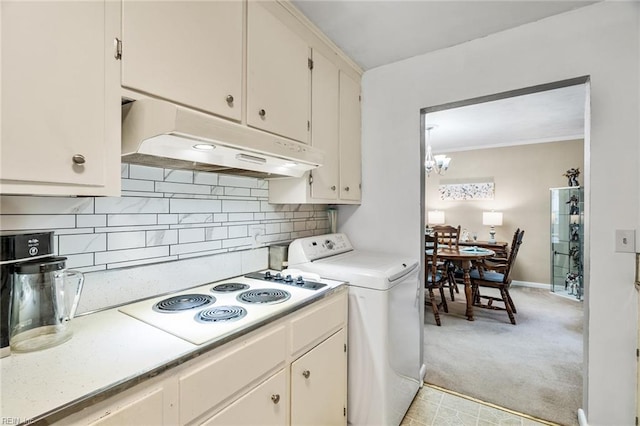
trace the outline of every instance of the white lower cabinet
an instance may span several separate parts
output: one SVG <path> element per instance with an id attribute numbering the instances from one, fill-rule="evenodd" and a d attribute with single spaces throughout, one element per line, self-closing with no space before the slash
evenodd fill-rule
<path id="1" fill-rule="evenodd" d="M 49 423 L 57 426 L 78 425 L 104 426 L 151 425 L 222 425 L 346 425 L 347 359 L 347 287 L 322 300 L 262 327 L 113 396 L 89 406 L 60 420 L 50 419 Z"/>
<path id="2" fill-rule="evenodd" d="M 248 426 L 261 425 L 287 425 L 287 413 L 289 409 L 286 397 L 287 391 L 286 371 L 282 370 L 277 373 L 231 404 L 202 424 L 206 426 L 219 425 L 244 425 Z"/>
<path id="3" fill-rule="evenodd" d="M 346 421 L 345 413 L 346 407 L 347 354 L 346 349 L 346 329 L 342 329 L 292 363 L 291 368 L 291 425 L 344 425 Z"/>

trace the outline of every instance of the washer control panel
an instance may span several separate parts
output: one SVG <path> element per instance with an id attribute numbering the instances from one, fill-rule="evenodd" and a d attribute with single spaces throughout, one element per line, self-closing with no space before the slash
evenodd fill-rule
<path id="1" fill-rule="evenodd" d="M 294 240 L 290 245 L 288 254 L 289 260 L 289 265 L 304 263 L 331 256 L 347 252 L 353 250 L 353 247 L 345 234 L 338 233 L 334 234 L 329 234 L 310 237 Z"/>

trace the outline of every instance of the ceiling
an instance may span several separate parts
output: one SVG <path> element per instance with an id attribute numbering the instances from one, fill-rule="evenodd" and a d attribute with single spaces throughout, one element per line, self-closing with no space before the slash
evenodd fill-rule
<path id="1" fill-rule="evenodd" d="M 597 1 L 550 0 L 546 1 L 514 0 L 485 1 L 481 0 L 420 0 L 291 0 L 297 7 L 340 48 L 366 71 L 370 69 L 469 41 L 591 4 Z M 427 122 L 438 124 L 430 134 L 434 152 L 452 151 L 582 138 L 584 131 L 584 85 L 579 85 L 436 112 L 427 115 Z"/>
<path id="2" fill-rule="evenodd" d="M 447 109 L 426 114 L 425 127 L 435 126 L 428 133 L 428 141 L 432 146 L 434 153 L 526 144 L 581 139 L 584 135 L 586 86 L 583 84 L 566 87 L 455 108 Z"/>

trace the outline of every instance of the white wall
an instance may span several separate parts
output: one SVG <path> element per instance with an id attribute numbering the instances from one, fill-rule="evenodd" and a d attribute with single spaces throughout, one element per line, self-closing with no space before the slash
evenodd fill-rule
<path id="1" fill-rule="evenodd" d="M 639 42 L 640 3 L 634 2 L 603 2 L 464 44 L 367 71 L 363 77 L 363 195 L 361 207 L 340 207 L 340 230 L 346 232 L 357 246 L 365 249 L 384 248 L 416 257 L 422 257 L 420 205 L 420 108 L 587 75 L 591 76 L 591 136 L 585 140 L 585 182 L 590 209 L 587 213 L 587 242 L 590 247 L 589 277 L 585 304 L 588 329 L 585 404 L 589 425 L 634 425 L 636 397 L 637 298 L 633 283 L 634 255 L 614 253 L 614 229 L 639 229 L 640 155 L 639 100 L 640 51 Z"/>

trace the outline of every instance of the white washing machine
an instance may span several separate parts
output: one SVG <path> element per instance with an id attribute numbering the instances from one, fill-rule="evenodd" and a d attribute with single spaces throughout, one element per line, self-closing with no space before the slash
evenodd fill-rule
<path id="1" fill-rule="evenodd" d="M 421 384 L 424 367 L 420 358 L 420 334 L 422 330 L 420 322 L 420 300 L 419 261 L 386 253 L 355 250 L 345 234 L 337 233 L 294 240 L 290 245 L 288 253 L 288 264 L 291 269 L 315 273 L 324 278 L 348 282 L 349 290 L 348 415 L 348 423 L 355 426 L 399 425 Z"/>

